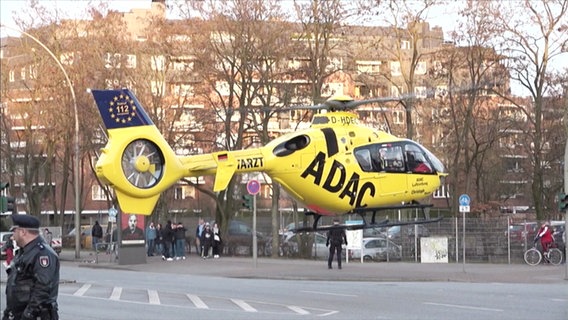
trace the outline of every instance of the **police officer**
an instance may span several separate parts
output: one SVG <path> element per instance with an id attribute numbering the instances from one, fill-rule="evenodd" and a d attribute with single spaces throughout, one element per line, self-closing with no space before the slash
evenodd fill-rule
<path id="1" fill-rule="evenodd" d="M 58 308 L 57 301 L 60 271 L 60 263 L 57 255 L 51 247 L 47 245 L 40 235 L 39 221 L 35 216 L 17 214 L 12 216 L 13 225 L 10 229 L 19 248 L 18 252 L 8 273 L 6 289 L 6 308 L 3 314 L 3 320 L 16 319 L 53 320 L 58 318 Z"/>
<path id="2" fill-rule="evenodd" d="M 347 246 L 347 241 L 345 229 L 339 225 L 339 220 L 334 219 L 332 228 L 328 232 L 327 237 L 326 246 L 329 246 L 328 269 L 332 269 L 332 263 L 335 253 L 337 253 L 338 268 L 341 269 L 341 265 L 342 261 L 341 257 L 342 249 L 342 245 L 344 242 Z"/>

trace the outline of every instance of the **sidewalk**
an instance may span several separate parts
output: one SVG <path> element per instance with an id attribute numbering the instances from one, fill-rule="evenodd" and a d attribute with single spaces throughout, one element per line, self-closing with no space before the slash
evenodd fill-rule
<path id="1" fill-rule="evenodd" d="M 98 263 L 94 263 L 95 255 L 91 252 L 81 252 L 81 259 L 75 259 L 75 251 L 64 250 L 61 254 L 62 268 L 69 264 L 87 268 L 107 268 L 136 271 L 241 278 L 256 278 L 294 280 L 366 281 L 438 281 L 492 283 L 568 283 L 566 279 L 566 267 L 563 263 L 559 266 L 542 265 L 534 267 L 523 264 L 491 264 L 479 263 L 465 264 L 459 263 L 437 264 L 426 264 L 407 262 L 376 263 L 372 262 L 364 263 L 357 261 L 343 262 L 343 270 L 338 270 L 334 261 L 334 269 L 328 270 L 326 261 L 278 258 L 258 258 L 255 265 L 252 257 L 222 257 L 218 259 L 209 259 L 205 260 L 193 254 L 188 256 L 186 260 L 172 261 L 164 261 L 159 257 L 146 257 L 147 264 L 127 265 L 120 265 L 113 263 L 108 255 L 99 255 Z"/>

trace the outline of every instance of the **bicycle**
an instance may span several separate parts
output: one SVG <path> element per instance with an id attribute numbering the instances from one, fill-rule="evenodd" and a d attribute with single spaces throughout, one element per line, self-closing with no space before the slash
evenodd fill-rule
<path id="1" fill-rule="evenodd" d="M 551 246 L 543 255 L 537 247 L 535 242 L 535 245 L 524 253 L 524 259 L 526 263 L 532 266 L 536 266 L 542 262 L 549 263 L 553 265 L 559 265 L 563 259 L 563 255 L 561 251 L 557 248 Z"/>

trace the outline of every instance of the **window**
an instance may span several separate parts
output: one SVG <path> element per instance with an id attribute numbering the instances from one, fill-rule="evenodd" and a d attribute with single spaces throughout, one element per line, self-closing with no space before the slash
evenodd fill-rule
<path id="1" fill-rule="evenodd" d="M 449 186 L 445 185 L 441 185 L 435 192 L 434 191 L 433 198 L 438 199 L 443 199 L 448 198 L 450 197 L 449 192 Z"/>
<path id="2" fill-rule="evenodd" d="M 427 88 L 423 86 L 417 86 L 414 88 L 414 92 L 417 98 L 427 98 Z"/>
<path id="3" fill-rule="evenodd" d="M 411 45 L 410 41 L 406 40 L 401 40 L 401 44 L 400 48 L 404 50 L 408 50 L 411 49 Z"/>
<path id="4" fill-rule="evenodd" d="M 103 188 L 102 189 L 100 185 L 93 185 L 91 189 L 91 199 L 94 201 L 106 201 L 107 199 L 106 195 Z"/>
<path id="5" fill-rule="evenodd" d="M 362 149 L 360 149 L 355 151 L 355 156 L 360 166 L 363 171 L 368 172 L 372 171 L 372 166 L 371 159 L 370 150 L 366 148 Z"/>
<path id="6" fill-rule="evenodd" d="M 419 61 L 417 65 L 415 71 L 416 74 L 421 75 L 425 75 L 427 71 L 427 65 L 425 61 Z"/>
<path id="7" fill-rule="evenodd" d="M 381 63 L 380 61 L 357 61 L 357 72 L 360 73 L 372 74 L 376 74 L 380 73 L 380 69 Z"/>
<path id="8" fill-rule="evenodd" d="M 391 96 L 396 97 L 400 96 L 401 94 L 401 93 L 398 86 L 391 86 Z"/>
<path id="9" fill-rule="evenodd" d="M 391 75 L 394 76 L 401 76 L 402 74 L 401 69 L 401 65 L 399 61 L 391 61 L 390 63 L 391 71 Z"/>
<path id="10" fill-rule="evenodd" d="M 73 65 L 74 59 L 74 54 L 73 52 L 69 52 L 67 53 L 62 53 L 60 56 L 60 61 L 62 65 Z"/>
<path id="11" fill-rule="evenodd" d="M 321 95 L 324 96 L 331 96 L 341 94 L 343 94 L 343 83 L 327 83 L 322 87 L 322 91 Z"/>
<path id="12" fill-rule="evenodd" d="M 20 72 L 21 74 L 21 80 L 25 80 L 26 78 L 26 68 L 24 67 L 22 67 Z"/>
<path id="13" fill-rule="evenodd" d="M 106 53 L 105 58 L 105 68 L 110 69 L 119 69 L 121 66 L 121 54 L 115 53 Z"/>
<path id="14" fill-rule="evenodd" d="M 15 72 L 14 70 L 10 70 L 9 75 L 9 80 L 10 82 L 14 82 L 15 80 Z"/>
<path id="15" fill-rule="evenodd" d="M 164 56 L 152 56 L 151 59 L 151 69 L 154 71 L 164 71 L 165 69 L 165 64 L 166 60 Z"/>
<path id="16" fill-rule="evenodd" d="M 194 96 L 194 88 L 192 85 L 184 84 L 173 85 L 173 95 L 177 97 L 189 97 Z"/>
<path id="17" fill-rule="evenodd" d="M 396 124 L 403 124 L 404 122 L 404 112 L 399 110 L 395 110 L 394 112 L 393 110 L 393 123 Z"/>
<path id="18" fill-rule="evenodd" d="M 224 81 L 217 81 L 216 84 L 216 90 L 220 96 L 229 96 L 230 94 L 230 88 L 228 83 Z"/>
<path id="19" fill-rule="evenodd" d="M 137 59 L 136 55 L 135 55 L 130 54 L 126 56 L 126 68 L 135 69 L 137 65 Z"/>

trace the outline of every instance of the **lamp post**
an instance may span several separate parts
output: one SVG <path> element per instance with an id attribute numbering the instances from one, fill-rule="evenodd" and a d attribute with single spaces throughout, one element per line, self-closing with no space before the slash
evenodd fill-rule
<path id="1" fill-rule="evenodd" d="M 79 169 L 80 165 L 79 156 L 80 158 L 79 149 L 79 124 L 77 103 L 74 88 L 66 71 L 60 61 L 48 47 L 38 39 L 32 35 L 16 28 L 9 27 L 4 24 L 0 24 L 0 26 L 20 33 L 28 37 L 38 44 L 47 51 L 49 55 L 53 58 L 64 75 L 70 90 L 73 102 L 74 120 L 75 124 L 74 133 L 74 160 L 73 167 L 75 184 L 74 182 L 75 204 L 75 258 L 80 258 L 80 241 L 81 237 L 80 218 L 80 190 L 79 186 L 80 178 Z"/>

